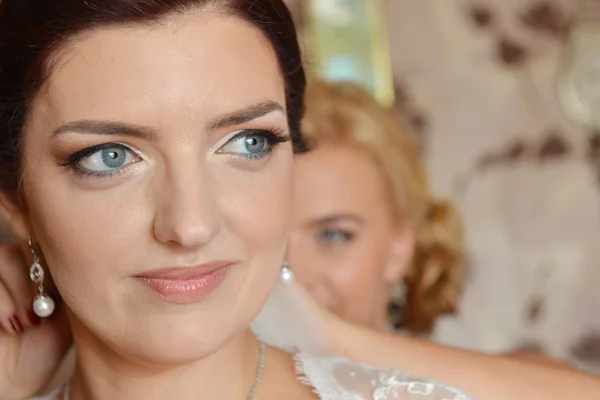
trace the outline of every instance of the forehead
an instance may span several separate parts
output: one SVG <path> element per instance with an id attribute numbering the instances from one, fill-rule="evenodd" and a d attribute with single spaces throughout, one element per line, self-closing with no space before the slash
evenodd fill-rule
<path id="1" fill-rule="evenodd" d="M 300 214 L 308 218 L 323 217 L 330 214 L 345 213 L 367 213 L 382 209 L 387 200 L 386 181 L 376 163 L 366 154 L 351 146 L 325 143 L 307 153 L 298 156 L 295 169 L 296 175 L 296 188 L 297 208 Z"/>
<path id="2" fill-rule="evenodd" d="M 273 100 L 285 105 L 284 85 L 273 48 L 259 30 L 241 19 L 208 11 L 200 11 L 174 17 L 161 24 L 106 28 L 91 31 L 69 43 L 60 56 L 49 81 L 38 102 L 47 112 L 61 121 L 82 118 L 116 119 L 148 124 L 159 123 L 165 118 L 200 120 L 212 114 L 223 113 L 260 101 Z"/>

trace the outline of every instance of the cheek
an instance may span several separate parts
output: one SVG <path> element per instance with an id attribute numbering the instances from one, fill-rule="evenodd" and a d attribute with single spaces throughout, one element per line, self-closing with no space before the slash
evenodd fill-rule
<path id="1" fill-rule="evenodd" d="M 271 167 L 267 173 L 262 172 L 255 175 L 241 174 L 235 179 L 219 177 L 215 181 L 220 182 L 218 190 L 220 193 L 218 202 L 222 217 L 226 226 L 233 231 L 238 239 L 245 243 L 248 251 L 274 247 L 281 250 L 285 247 L 290 227 L 292 200 L 292 164 L 290 153 L 289 157 L 281 159 Z"/>
<path id="2" fill-rule="evenodd" d="M 370 252 L 363 246 L 357 245 L 352 250 L 347 252 L 339 262 L 339 264 L 332 269 L 332 278 L 337 282 L 337 286 L 342 289 L 346 298 L 357 298 L 359 293 L 363 301 L 372 298 L 375 291 L 379 289 L 382 282 L 380 261 L 378 257 Z"/>
<path id="3" fill-rule="evenodd" d="M 340 298 L 343 298 L 342 306 L 351 319 L 359 321 L 367 321 L 380 304 L 381 298 L 387 296 L 387 288 L 383 276 L 383 268 L 386 261 L 383 251 L 378 243 L 373 236 L 364 235 L 342 252 L 330 273 L 332 281 Z"/>
<path id="4" fill-rule="evenodd" d="M 305 230 L 300 228 L 292 231 L 288 242 L 286 260 L 294 271 L 296 277 L 302 284 L 307 285 L 312 284 L 314 280 L 318 278 L 322 271 L 326 271 L 327 263 L 327 259 L 323 251 L 319 246 L 314 237 L 312 230 Z"/>
<path id="5" fill-rule="evenodd" d="M 74 189 L 67 180 L 55 176 L 42 179 L 36 177 L 26 189 L 30 221 L 34 234 L 42 249 L 50 271 L 60 291 L 68 297 L 69 292 L 80 289 L 88 291 L 101 291 L 111 278 L 123 276 L 137 268 L 140 261 L 134 253 L 139 250 L 144 251 L 143 244 L 150 231 L 152 222 L 151 207 L 148 203 L 150 196 L 146 196 L 143 188 L 134 190 L 124 187 L 95 191 Z M 44 181 L 54 182 L 53 186 L 34 184 Z"/>

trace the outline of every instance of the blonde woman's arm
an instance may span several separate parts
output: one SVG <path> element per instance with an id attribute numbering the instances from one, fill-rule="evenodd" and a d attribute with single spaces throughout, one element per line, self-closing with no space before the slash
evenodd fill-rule
<path id="1" fill-rule="evenodd" d="M 426 341 L 393 334 L 381 333 L 352 325 L 338 320 L 336 324 L 336 352 L 345 357 L 381 368 L 394 368 L 413 375 L 425 377 L 460 388 L 479 400 L 556 400 L 571 399 L 584 400 L 600 399 L 600 378 L 570 369 L 563 364 L 551 362 L 541 362 L 537 359 L 531 360 L 517 356 L 494 356 L 437 345 Z"/>
<path id="2" fill-rule="evenodd" d="M 379 368 L 392 368 L 408 374 L 429 379 L 461 389 L 478 400 L 563 400 L 568 399 L 585 400 L 600 399 L 600 379 L 571 369 L 559 363 L 532 361 L 512 356 L 496 356 L 450 348 L 396 334 L 382 333 L 345 322 L 317 304 L 299 284 L 293 283 L 276 287 L 265 307 L 252 326 L 255 332 L 269 343 L 291 351 L 296 350 L 317 355 L 335 355 Z"/>

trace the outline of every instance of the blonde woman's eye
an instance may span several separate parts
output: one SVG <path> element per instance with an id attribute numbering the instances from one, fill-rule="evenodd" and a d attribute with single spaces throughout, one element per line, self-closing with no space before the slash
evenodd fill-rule
<path id="1" fill-rule="evenodd" d="M 319 233 L 319 240 L 326 243 L 335 244 L 339 244 L 349 242 L 354 239 L 354 233 L 342 230 L 329 229 L 325 229 Z"/>

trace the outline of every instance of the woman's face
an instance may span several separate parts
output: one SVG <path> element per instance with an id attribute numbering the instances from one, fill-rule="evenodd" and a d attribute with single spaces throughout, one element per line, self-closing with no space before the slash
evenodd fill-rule
<path id="1" fill-rule="evenodd" d="M 27 208 L 26 217 L 35 240 L 40 244 L 55 283 L 71 312 L 75 335 L 108 344 L 112 349 L 137 360 L 168 363 L 192 360 L 212 352 L 246 328 L 261 308 L 279 274 L 288 234 L 292 194 L 293 157 L 290 142 L 281 142 L 288 137 L 284 85 L 273 48 L 257 29 L 237 18 L 197 11 L 157 25 L 99 29 L 78 37 L 62 51 L 48 83 L 35 102 L 24 138 L 24 190 Z"/>
<path id="2" fill-rule="evenodd" d="M 353 147 L 330 143 L 322 143 L 313 150 L 297 158 L 295 169 L 295 198 L 293 227 L 288 249 L 288 262 L 294 270 L 299 281 L 305 285 L 318 301 L 348 321 L 383 330 L 387 325 L 386 312 L 390 286 L 399 282 L 412 256 L 414 244 L 411 230 L 398 228 L 393 215 L 386 181 L 375 163 L 362 152 Z"/>

